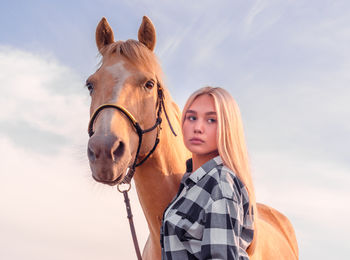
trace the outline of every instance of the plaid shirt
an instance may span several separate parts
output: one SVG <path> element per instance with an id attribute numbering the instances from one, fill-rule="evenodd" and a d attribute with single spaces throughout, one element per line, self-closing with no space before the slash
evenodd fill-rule
<path id="1" fill-rule="evenodd" d="M 243 184 L 231 170 L 223 165 L 221 157 L 217 156 L 203 165 L 191 174 L 191 170 L 187 170 L 181 182 L 179 190 L 177 194 L 164 213 L 161 229 L 161 237 L 162 259 L 176 259 L 180 260 L 189 259 L 249 259 L 246 250 L 253 238 L 253 224 L 248 214 L 249 202 L 247 190 Z"/>

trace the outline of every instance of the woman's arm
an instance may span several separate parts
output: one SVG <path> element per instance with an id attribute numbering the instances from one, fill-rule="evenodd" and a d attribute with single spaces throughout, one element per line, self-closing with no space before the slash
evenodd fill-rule
<path id="1" fill-rule="evenodd" d="M 249 258 L 245 250 L 241 248 L 240 243 L 241 238 L 240 238 L 243 222 L 243 208 L 241 204 L 234 200 L 230 199 L 224 197 L 211 203 L 205 211 L 203 237 L 201 247 L 201 259 L 249 259 Z"/>

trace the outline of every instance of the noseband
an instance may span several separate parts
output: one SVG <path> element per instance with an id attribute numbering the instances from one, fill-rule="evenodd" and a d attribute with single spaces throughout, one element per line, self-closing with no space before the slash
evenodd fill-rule
<path id="1" fill-rule="evenodd" d="M 132 125 L 137 133 L 139 138 L 137 150 L 134 161 L 132 165 L 128 170 L 126 175 L 121 183 L 129 184 L 135 172 L 135 168 L 143 164 L 150 156 L 155 150 L 159 142 L 159 132 L 161 125 L 162 121 L 161 114 L 163 109 L 167 120 L 171 130 L 174 135 L 177 136 L 171 124 L 165 108 L 164 101 L 164 96 L 163 89 L 158 82 L 157 84 L 157 95 L 158 93 L 157 102 L 157 116 L 156 121 L 153 126 L 147 129 L 143 130 L 140 125 L 132 114 L 126 109 L 122 106 L 114 104 L 104 104 L 98 107 L 94 112 L 89 122 L 88 131 L 89 137 L 92 137 L 94 133 L 93 128 L 94 123 L 97 117 L 103 110 L 108 108 L 112 108 L 116 109 L 125 115 Z M 153 147 L 143 159 L 139 162 L 137 162 L 142 142 L 143 135 L 153 130 L 158 127 L 156 138 Z"/>

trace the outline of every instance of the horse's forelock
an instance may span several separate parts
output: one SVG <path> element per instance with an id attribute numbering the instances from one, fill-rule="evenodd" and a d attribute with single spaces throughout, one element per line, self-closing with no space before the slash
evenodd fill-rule
<path id="1" fill-rule="evenodd" d="M 130 39 L 126 41 L 118 41 L 108 45 L 101 49 L 100 52 L 103 58 L 105 56 L 116 55 L 120 55 L 124 57 L 137 67 L 146 68 L 151 68 L 155 72 L 158 82 L 164 90 L 164 94 L 166 98 L 171 100 L 169 93 L 163 81 L 163 73 L 157 58 L 154 52 L 150 51 L 145 45 L 140 42 L 135 40 Z M 103 61 L 101 59 L 101 64 Z"/>
<path id="2" fill-rule="evenodd" d="M 103 57 L 118 54 L 126 58 L 133 64 L 138 67 L 151 68 L 156 74 L 159 80 L 161 81 L 162 75 L 162 71 L 157 59 L 156 55 L 151 51 L 143 44 L 135 40 L 130 39 L 126 41 L 118 41 L 108 45 L 99 51 Z"/>

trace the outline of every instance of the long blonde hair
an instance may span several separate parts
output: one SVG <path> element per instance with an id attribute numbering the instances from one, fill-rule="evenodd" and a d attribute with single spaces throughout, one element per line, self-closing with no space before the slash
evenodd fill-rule
<path id="1" fill-rule="evenodd" d="M 213 97 L 218 120 L 217 139 L 218 152 L 222 159 L 225 166 L 234 171 L 234 172 L 247 188 L 249 199 L 249 213 L 252 218 L 253 216 L 254 224 L 254 237 L 252 242 L 249 247 L 250 253 L 254 252 L 256 233 L 257 235 L 256 224 L 257 212 L 254 188 L 249 163 L 247 149 L 244 136 L 244 131 L 239 108 L 233 97 L 226 90 L 219 87 L 204 87 L 194 92 L 187 101 L 184 107 L 182 117 L 182 124 L 183 126 L 186 112 L 197 97 L 206 94 Z"/>

